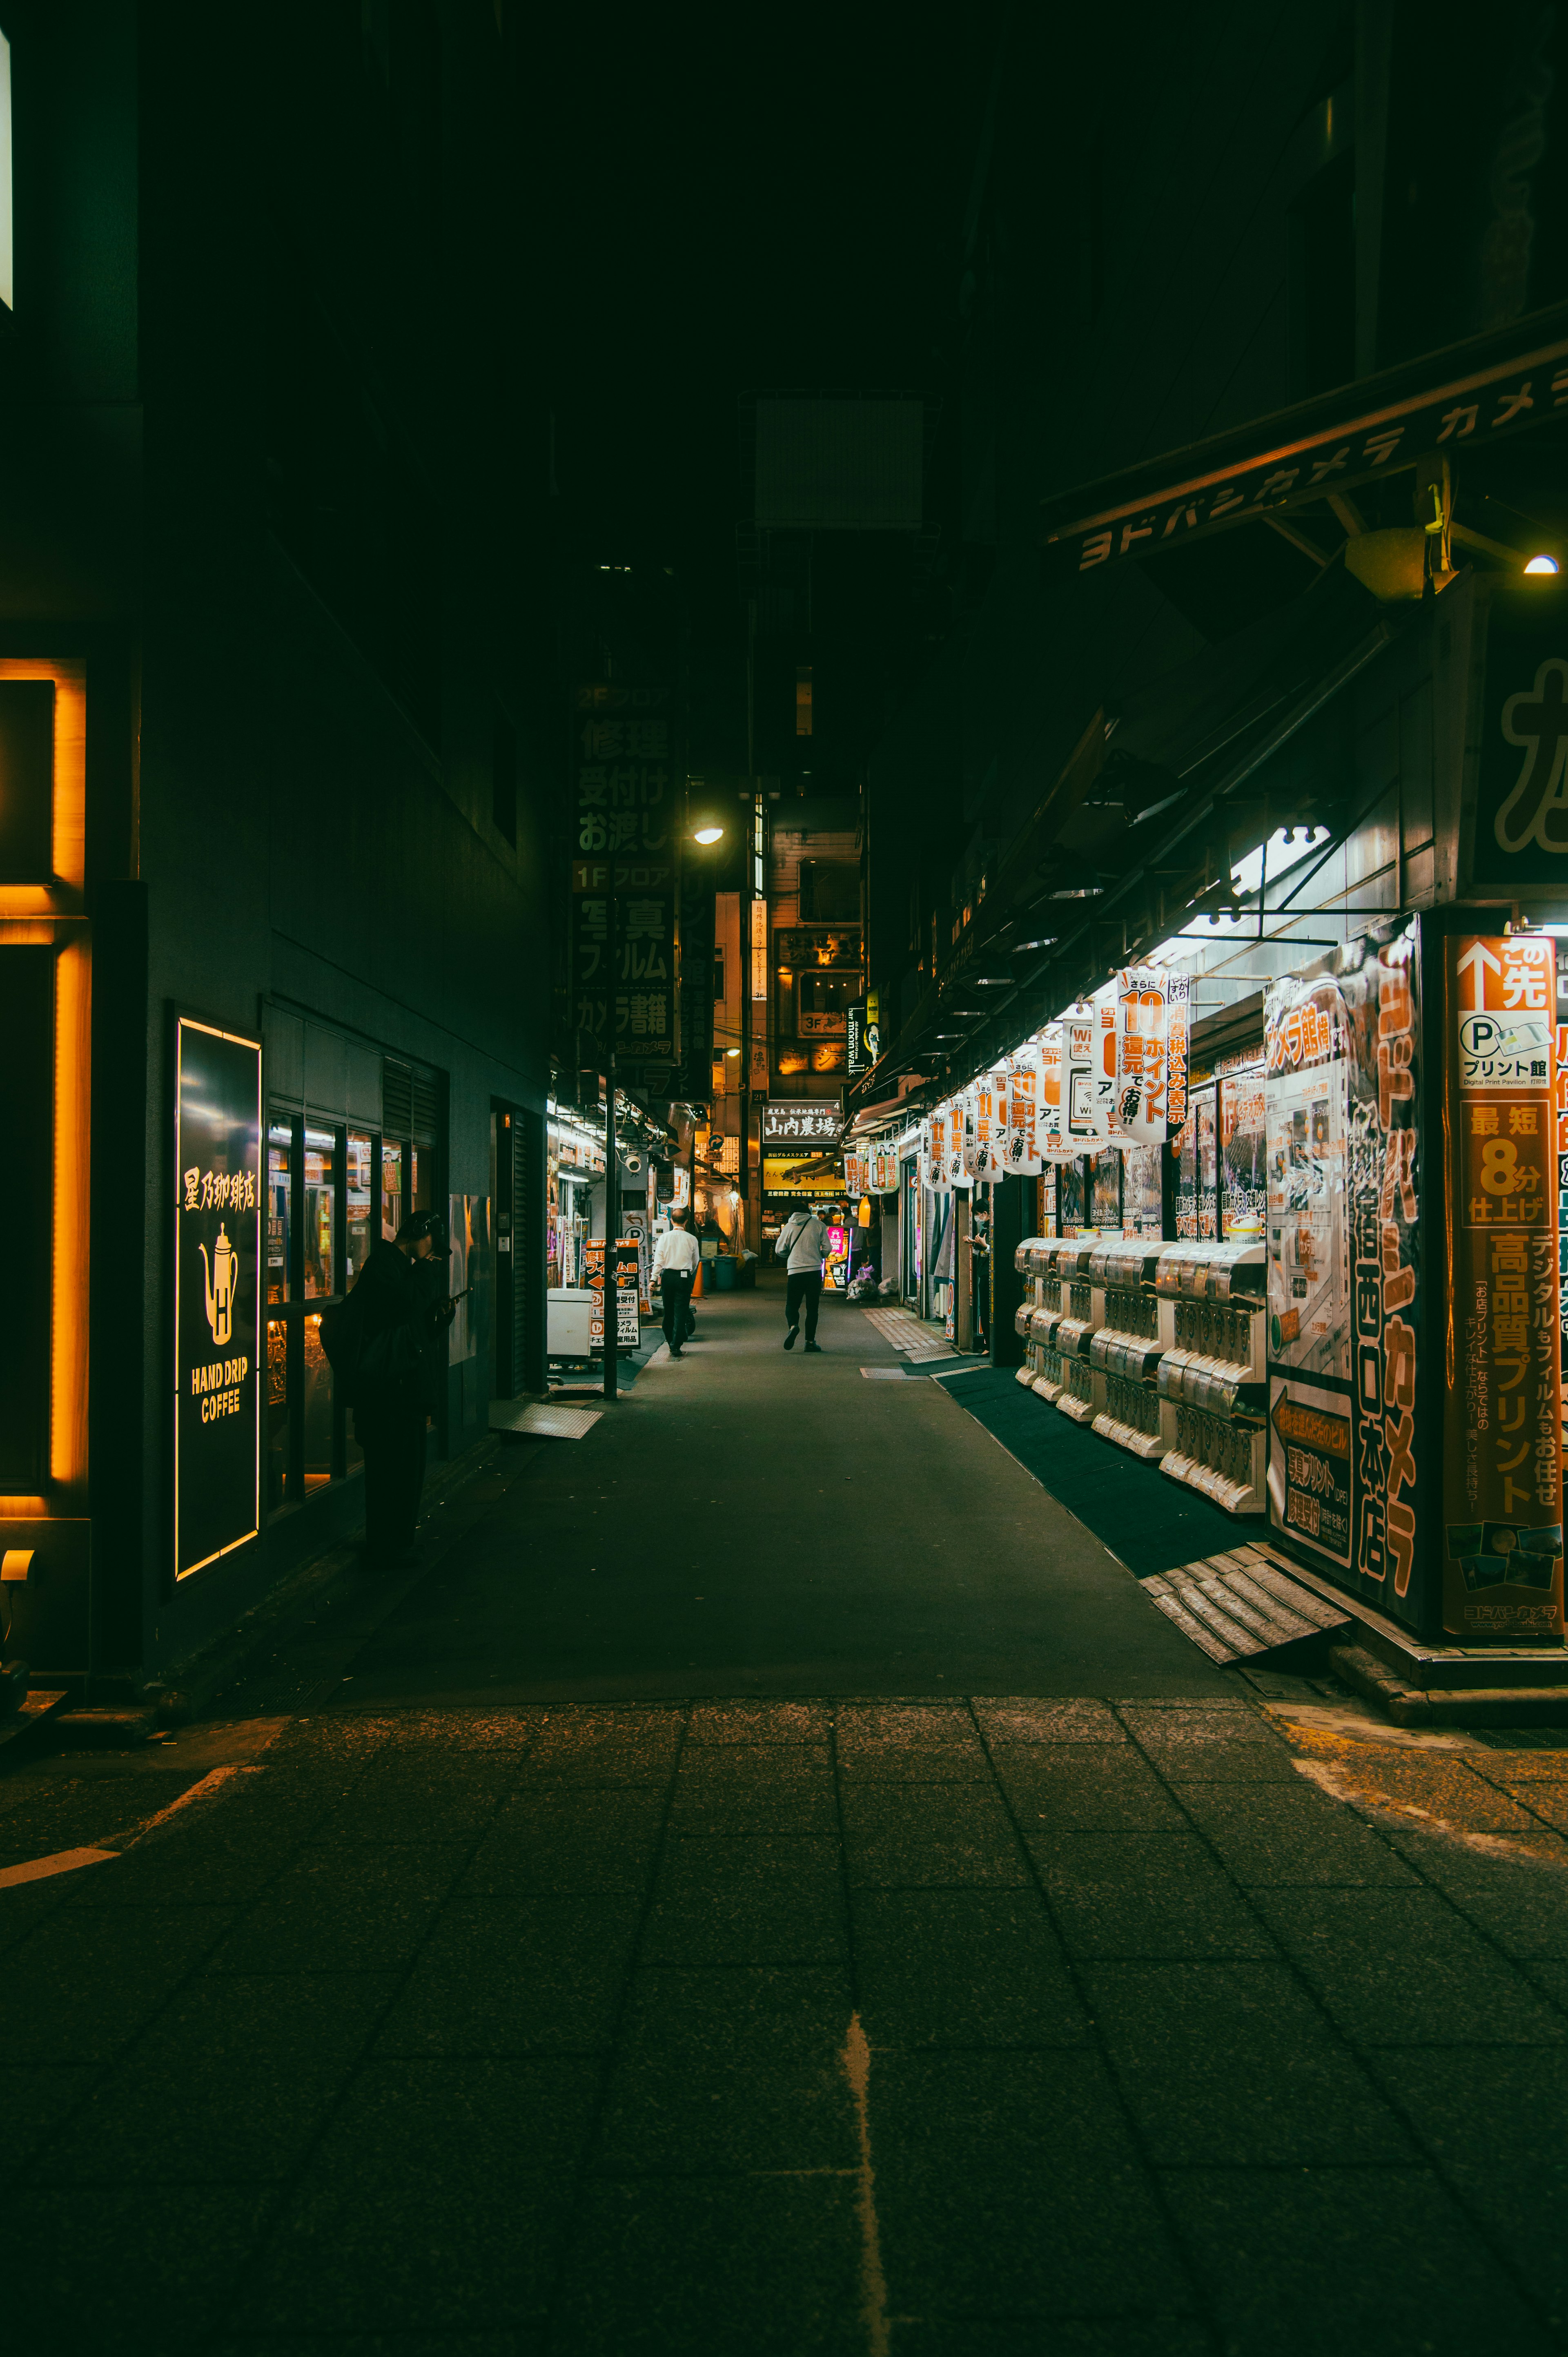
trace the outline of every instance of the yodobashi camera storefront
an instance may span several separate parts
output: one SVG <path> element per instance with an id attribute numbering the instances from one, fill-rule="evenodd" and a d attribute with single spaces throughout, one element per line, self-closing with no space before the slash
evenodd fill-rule
<path id="1" fill-rule="evenodd" d="M 176 1021 L 176 1125 L 174 1569 L 177 1580 L 188 1577 L 258 1536 L 261 1523 L 261 1383 L 258 1340 L 263 1202 L 262 1042 L 180 1016 Z"/>

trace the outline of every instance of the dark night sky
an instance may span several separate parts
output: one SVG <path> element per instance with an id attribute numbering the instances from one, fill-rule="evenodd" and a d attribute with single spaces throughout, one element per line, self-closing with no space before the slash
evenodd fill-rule
<path id="1" fill-rule="evenodd" d="M 958 247 L 991 48 L 981 13 L 941 24 L 886 5 L 759 11 L 560 11 L 553 53 L 529 107 L 542 220 L 529 244 L 541 274 L 543 368 L 557 414 L 558 477 L 580 526 L 582 555 L 677 565 L 691 603 L 694 652 L 736 629 L 736 396 L 744 389 L 945 390 L 956 325 Z"/>

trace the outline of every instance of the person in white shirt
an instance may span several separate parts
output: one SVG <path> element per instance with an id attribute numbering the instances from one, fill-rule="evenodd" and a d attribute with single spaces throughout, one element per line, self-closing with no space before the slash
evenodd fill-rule
<path id="1" fill-rule="evenodd" d="M 803 1208 L 793 1214 L 776 1241 L 775 1254 L 787 1266 L 786 1331 L 783 1348 L 791 1350 L 798 1335 L 801 1308 L 804 1305 L 807 1352 L 819 1352 L 821 1347 L 815 1340 L 822 1283 L 822 1265 L 829 1242 L 826 1223 L 814 1208 Z"/>
<path id="2" fill-rule="evenodd" d="M 682 1209 L 671 1212 L 671 1226 L 659 1238 L 652 1264 L 650 1286 L 662 1285 L 662 1330 L 671 1359 L 682 1358 L 693 1281 L 701 1258 L 698 1243 L 686 1225 L 688 1214 Z"/>

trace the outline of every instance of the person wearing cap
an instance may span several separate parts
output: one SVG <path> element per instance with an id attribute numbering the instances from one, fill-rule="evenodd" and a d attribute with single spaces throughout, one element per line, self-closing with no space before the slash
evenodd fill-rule
<path id="1" fill-rule="evenodd" d="M 437 1273 L 430 1266 L 444 1223 L 436 1212 L 416 1212 L 401 1223 L 394 1243 L 381 1242 L 372 1249 L 348 1298 L 358 1307 L 357 1353 L 347 1392 L 353 1410 L 355 1436 L 364 1456 L 366 1560 L 381 1568 L 396 1568 L 411 1562 L 423 1489 L 433 1372 L 442 1338 L 454 1318 L 456 1304 L 432 1282 Z"/>

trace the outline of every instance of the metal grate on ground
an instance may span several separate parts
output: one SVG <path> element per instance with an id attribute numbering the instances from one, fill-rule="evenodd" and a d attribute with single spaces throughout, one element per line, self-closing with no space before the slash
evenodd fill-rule
<path id="1" fill-rule="evenodd" d="M 553 1437 L 575 1440 L 583 1438 L 603 1414 L 603 1410 L 536 1403 L 521 1408 L 510 1402 L 492 1402 L 489 1419 L 491 1429 L 526 1434 L 532 1437 Z"/>
<path id="2" fill-rule="evenodd" d="M 921 1361 L 958 1355 L 950 1344 L 905 1309 L 868 1308 L 863 1312 L 893 1349 Z"/>
<path id="3" fill-rule="evenodd" d="M 1140 1581 L 1152 1602 L 1213 1660 L 1225 1664 L 1350 1626 L 1350 1617 L 1289 1577 L 1286 1563 L 1256 1544 L 1246 1544 Z"/>

